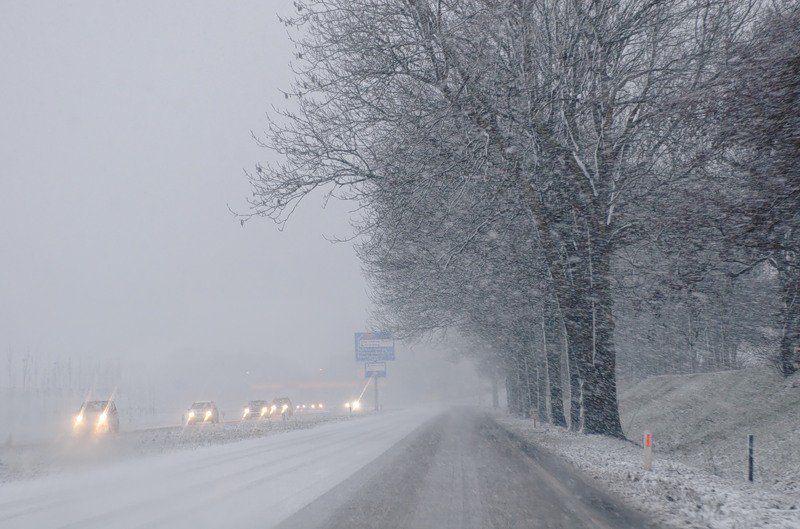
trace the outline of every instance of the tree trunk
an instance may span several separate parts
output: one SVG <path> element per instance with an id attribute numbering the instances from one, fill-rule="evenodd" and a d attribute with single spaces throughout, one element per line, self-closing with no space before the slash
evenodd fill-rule
<path id="1" fill-rule="evenodd" d="M 547 376 L 544 359 L 542 357 L 536 366 L 537 380 L 537 414 L 540 421 L 545 422 L 549 421 L 547 405 Z"/>
<path id="2" fill-rule="evenodd" d="M 800 270 L 793 267 L 787 267 L 787 269 L 781 272 L 781 283 L 783 291 L 783 334 L 780 345 L 779 360 L 779 367 L 782 374 L 788 376 L 798 371 L 800 363 Z"/>
<path id="3" fill-rule="evenodd" d="M 581 424 L 582 392 L 580 374 L 578 367 L 578 360 L 576 350 L 571 344 L 565 327 L 563 330 L 564 346 L 566 350 L 566 354 L 567 368 L 569 376 L 570 392 L 569 429 L 576 432 L 580 430 Z"/>
<path id="4" fill-rule="evenodd" d="M 506 377 L 506 384 L 507 404 L 508 412 L 512 415 L 518 415 L 518 388 L 516 378 L 516 371 L 509 373 Z"/>
<path id="5" fill-rule="evenodd" d="M 592 353 L 591 374 L 588 378 L 589 388 L 585 393 L 589 394 L 585 401 L 584 432 L 595 433 L 624 438 L 619 413 L 616 379 L 616 356 L 613 341 L 614 324 L 613 319 L 613 302 L 610 285 L 610 251 L 599 243 L 599 238 L 595 238 L 597 242 L 592 257 L 592 288 L 594 295 L 590 302 L 592 321 Z"/>
<path id="6" fill-rule="evenodd" d="M 529 348 L 530 342 L 526 340 L 522 360 L 524 367 L 523 375 L 524 377 L 524 409 L 523 418 L 531 418 L 533 413 L 534 407 L 538 406 L 538 399 L 536 378 L 536 370 L 535 365 L 531 365 L 533 359 L 530 357 L 532 353 Z"/>
<path id="7" fill-rule="evenodd" d="M 561 362 L 559 344 L 553 339 L 558 335 L 554 330 L 558 328 L 558 315 L 552 300 L 547 299 L 542 314 L 542 343 L 547 369 L 547 381 L 549 389 L 550 403 L 550 421 L 557 426 L 566 426 L 566 421 L 564 416 L 563 399 L 561 384 Z"/>
<path id="8" fill-rule="evenodd" d="M 570 362 L 569 368 L 570 386 L 570 423 L 569 428 L 573 431 L 579 431 L 581 427 L 580 421 L 581 417 L 582 398 L 581 393 L 581 384 L 579 374 L 576 366 L 574 366 L 574 362 Z"/>

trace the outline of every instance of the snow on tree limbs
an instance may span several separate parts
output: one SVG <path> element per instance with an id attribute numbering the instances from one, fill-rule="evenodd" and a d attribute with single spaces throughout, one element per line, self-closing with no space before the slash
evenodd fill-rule
<path id="1" fill-rule="evenodd" d="M 673 232 L 681 223 L 652 220 L 663 209 L 665 220 L 676 218 L 670 204 L 689 184 L 707 173 L 708 156 L 698 156 L 697 139 L 706 137 L 694 118 L 730 44 L 739 42 L 754 12 L 748 2 L 630 0 L 613 2 L 519 0 L 502 2 L 409 0 L 298 0 L 296 17 L 288 20 L 297 49 L 296 80 L 288 96 L 294 106 L 273 116 L 262 143 L 280 154 L 281 163 L 259 167 L 252 176 L 252 215 L 268 216 L 283 224 L 302 199 L 316 189 L 361 203 L 355 223 L 361 238 L 357 249 L 373 284 L 378 320 L 403 337 L 454 327 L 475 347 L 467 348 L 495 377 L 505 377 L 512 410 L 526 415 L 534 408 L 560 425 L 566 422 L 561 404 L 561 354 L 571 397 L 570 426 L 585 432 L 622 436 L 617 400 L 614 304 L 633 295 L 619 286 L 648 261 L 639 257 L 621 260 L 631 248 L 644 248 L 650 255 L 671 250 L 658 246 L 654 233 Z"/>

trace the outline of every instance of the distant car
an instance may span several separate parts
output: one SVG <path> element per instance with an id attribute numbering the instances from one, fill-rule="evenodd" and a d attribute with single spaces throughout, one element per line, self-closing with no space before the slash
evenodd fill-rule
<path id="1" fill-rule="evenodd" d="M 242 419 L 245 420 L 258 419 L 270 416 L 272 404 L 265 400 L 251 400 L 246 406 L 243 411 Z"/>
<path id="2" fill-rule="evenodd" d="M 193 403 L 186 413 L 184 419 L 185 424 L 206 423 L 219 423 L 219 412 L 214 402 L 212 401 L 199 401 Z"/>
<path id="3" fill-rule="evenodd" d="M 281 415 L 284 419 L 293 416 L 293 411 L 294 409 L 291 400 L 287 397 L 278 397 L 273 400 L 271 408 L 271 412 L 272 416 Z"/>
<path id="4" fill-rule="evenodd" d="M 115 433 L 119 432 L 119 416 L 115 405 L 113 401 L 86 401 L 81 406 L 73 421 L 73 431 L 77 433 Z"/>

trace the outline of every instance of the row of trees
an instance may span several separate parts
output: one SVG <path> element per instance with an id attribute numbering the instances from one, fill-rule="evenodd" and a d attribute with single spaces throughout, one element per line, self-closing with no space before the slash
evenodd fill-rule
<path id="1" fill-rule="evenodd" d="M 302 199 L 317 188 L 360 205 L 355 222 L 363 264 L 373 282 L 378 322 L 405 337 L 455 327 L 475 345 L 467 349 L 487 372 L 505 379 L 511 409 L 523 415 L 537 410 L 541 417 L 588 432 L 622 436 L 617 401 L 616 305 L 632 320 L 640 313 L 674 312 L 676 306 L 717 297 L 726 304 L 733 280 L 776 283 L 782 295 L 781 316 L 770 320 L 783 328 L 780 364 L 785 375 L 796 370 L 800 307 L 796 261 L 798 177 L 798 58 L 797 3 L 761 6 L 747 0 L 437 0 L 308 0 L 296 2 L 297 15 L 285 22 L 296 31 L 296 82 L 288 95 L 297 105 L 275 116 L 262 142 L 279 153 L 280 162 L 261 166 L 251 175 L 253 213 L 284 222 Z M 736 363 L 728 354 L 716 354 L 721 365 Z M 748 310 L 730 309 L 726 317 L 732 320 Z"/>

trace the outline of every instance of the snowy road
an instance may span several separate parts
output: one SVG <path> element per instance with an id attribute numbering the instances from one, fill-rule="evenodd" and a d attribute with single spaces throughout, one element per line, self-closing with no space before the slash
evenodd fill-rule
<path id="1" fill-rule="evenodd" d="M 451 529 L 524 528 L 612 528 L 616 529 L 653 527 L 639 515 L 621 506 L 607 494 L 586 483 L 585 479 L 570 467 L 545 455 L 529 445 L 524 446 L 486 417 L 463 409 L 450 412 L 400 443 L 357 474 L 283 523 L 279 529 L 305 529 L 320 528 L 339 529 L 380 528 Z"/>
<path id="2" fill-rule="evenodd" d="M 338 484 L 401 440 L 434 415 L 434 411 L 388 413 L 352 421 L 343 421 L 269 437 L 147 457 L 87 470 L 59 474 L 38 479 L 0 484 L 0 528 L 44 528 L 227 527 L 268 527 L 274 525 Z"/>
<path id="3" fill-rule="evenodd" d="M 0 443 L 0 483 L 35 478 L 51 474 L 80 470 L 144 456 L 265 437 L 285 434 L 292 431 L 313 428 L 327 422 L 350 420 L 345 416 L 327 414 L 303 415 L 287 421 L 230 421 L 217 424 L 203 424 L 188 426 L 167 426 L 127 429 L 115 435 L 74 437 L 65 427 L 59 434 L 49 439 L 32 443 Z"/>
<path id="4" fill-rule="evenodd" d="M 135 528 L 139 527 L 200 528 L 334 528 L 496 528 L 532 527 L 607 528 L 646 527 L 642 520 L 584 481 L 574 470 L 537 452 L 533 447 L 520 445 L 490 419 L 464 408 L 443 412 L 434 410 L 393 412 L 260 438 L 130 460 L 36 479 L 0 484 L 0 528 Z"/>

